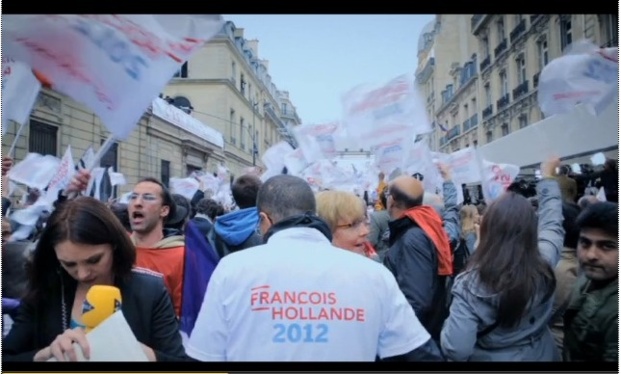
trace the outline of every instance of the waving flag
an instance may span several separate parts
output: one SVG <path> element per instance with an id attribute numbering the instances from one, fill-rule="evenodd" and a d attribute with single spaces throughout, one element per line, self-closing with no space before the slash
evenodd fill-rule
<path id="1" fill-rule="evenodd" d="M 185 237 L 186 248 L 185 255 L 184 274 L 180 328 L 184 342 L 185 343 L 189 337 L 194 327 L 199 312 L 201 307 L 208 283 L 213 272 L 219 262 L 219 258 L 207 239 L 193 222 L 189 221 L 186 228 Z"/>

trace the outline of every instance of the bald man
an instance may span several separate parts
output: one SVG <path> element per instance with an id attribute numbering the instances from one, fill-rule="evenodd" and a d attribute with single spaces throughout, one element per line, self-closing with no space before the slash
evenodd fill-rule
<path id="1" fill-rule="evenodd" d="M 385 266 L 395 275 L 401 289 L 422 324 L 429 332 L 434 340 L 438 341 L 443 322 L 449 313 L 446 303 L 446 280 L 453 273 L 452 253 L 448 236 L 444 229 L 441 216 L 434 208 L 423 204 L 424 189 L 422 182 L 410 176 L 400 176 L 393 180 L 387 189 L 387 208 L 392 220 L 389 224 L 390 230 L 389 249 L 384 261 Z"/>

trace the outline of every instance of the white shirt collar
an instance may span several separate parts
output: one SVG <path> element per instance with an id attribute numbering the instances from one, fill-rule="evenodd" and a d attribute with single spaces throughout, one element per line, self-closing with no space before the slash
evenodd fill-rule
<path id="1" fill-rule="evenodd" d="M 291 241 L 291 240 L 308 242 L 323 243 L 330 245 L 331 244 L 327 237 L 318 230 L 313 228 L 305 227 L 294 227 L 279 231 L 273 234 L 268 240 L 267 244 L 275 244 L 286 241 Z"/>

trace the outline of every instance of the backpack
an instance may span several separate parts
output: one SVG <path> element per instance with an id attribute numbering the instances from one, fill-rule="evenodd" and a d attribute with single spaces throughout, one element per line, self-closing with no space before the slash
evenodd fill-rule
<path id="1" fill-rule="evenodd" d="M 466 244 L 466 240 L 460 237 L 459 241 L 457 242 L 453 251 L 453 275 L 446 278 L 445 287 L 446 291 L 445 298 L 445 306 L 448 310 L 452 301 L 452 287 L 455 279 L 458 274 L 464 270 L 466 265 L 467 261 L 471 254 Z"/>
<path id="2" fill-rule="evenodd" d="M 457 276 L 464 269 L 466 265 L 467 261 L 471 254 L 469 250 L 465 239 L 460 238 L 453 252 L 454 253 L 453 268 L 453 277 Z"/>

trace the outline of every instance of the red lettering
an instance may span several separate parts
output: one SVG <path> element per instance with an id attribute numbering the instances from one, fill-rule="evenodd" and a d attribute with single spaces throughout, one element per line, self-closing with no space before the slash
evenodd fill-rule
<path id="1" fill-rule="evenodd" d="M 318 318 L 320 320 L 329 320 L 330 318 L 330 316 L 325 308 L 321 308 Z"/>
<path id="2" fill-rule="evenodd" d="M 272 296 L 272 298 L 270 304 L 274 304 L 277 303 L 282 304 L 282 300 L 279 292 L 274 292 Z"/>
<path id="3" fill-rule="evenodd" d="M 265 304 L 269 303 L 269 296 L 270 296 L 269 292 L 261 291 L 263 292 L 259 292 L 259 303 L 261 304 Z"/>
<path id="4" fill-rule="evenodd" d="M 294 307 L 289 307 L 285 309 L 285 317 L 290 320 L 293 320 L 298 318 L 298 309 Z"/>
<path id="5" fill-rule="evenodd" d="M 320 304 L 322 304 L 322 296 L 321 294 L 317 292 L 314 292 L 309 295 L 309 299 L 310 303 L 315 305 Z"/>
<path id="6" fill-rule="evenodd" d="M 279 319 L 283 319 L 283 308 L 279 308 L 273 307 L 272 310 L 272 319 L 275 320 Z"/>
<path id="7" fill-rule="evenodd" d="M 300 305 L 308 304 L 308 292 L 303 292 L 297 293 L 297 300 L 298 300 L 297 304 L 302 304 Z M 304 301 L 303 298 L 303 297 L 305 297 Z"/>
<path id="8" fill-rule="evenodd" d="M 252 293 L 251 294 L 251 306 L 254 306 L 257 301 L 258 297 L 258 293 L 254 292 Z"/>
<path id="9" fill-rule="evenodd" d="M 337 301 L 336 294 L 333 292 L 329 292 L 327 296 L 328 296 L 328 303 L 329 305 L 333 305 L 337 303 Z"/>
<path id="10" fill-rule="evenodd" d="M 295 304 L 297 303 L 296 298 L 296 293 L 294 292 L 285 291 L 284 296 L 284 303 L 287 304 Z"/>
<path id="11" fill-rule="evenodd" d="M 365 310 L 363 309 L 358 308 L 357 310 L 356 308 L 356 321 L 361 322 L 365 322 Z"/>

